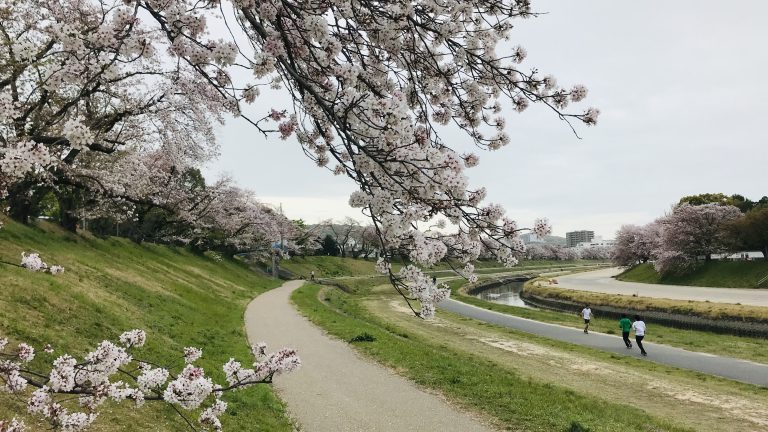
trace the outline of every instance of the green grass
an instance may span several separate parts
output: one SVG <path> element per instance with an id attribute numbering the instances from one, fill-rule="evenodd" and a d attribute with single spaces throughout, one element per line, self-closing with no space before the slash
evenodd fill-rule
<path id="1" fill-rule="evenodd" d="M 136 354 L 167 365 L 182 366 L 181 351 L 186 345 L 203 348 L 204 355 L 198 363 L 218 382 L 225 382 L 221 367 L 231 356 L 247 362 L 251 357 L 243 328 L 243 312 L 249 300 L 280 283 L 256 275 L 240 262 L 226 260 L 219 262 L 181 249 L 147 244 L 139 245 L 120 238 L 97 239 L 90 236 L 66 233 L 47 223 L 29 227 L 6 221 L 6 227 L 0 230 L 0 261 L 19 263 L 21 251 L 37 251 L 47 263 L 65 265 L 66 273 L 56 277 L 0 263 L 0 335 L 15 341 L 27 341 L 38 347 L 51 342 L 56 350 L 52 356 L 39 351 L 34 364 L 40 367 L 65 352 L 81 357 L 104 339 L 115 340 L 125 329 L 140 328 L 147 331 L 148 343 Z M 230 407 L 221 419 L 226 430 L 291 431 L 292 427 L 282 404 L 269 386 L 259 386 L 226 395 Z M 142 409 L 107 404 L 91 430 L 102 431 L 133 430 L 189 430 L 170 408 L 149 403 Z M 26 412 L 23 399 L 0 393 L 0 419 Z M 27 417 L 27 422 L 32 430 L 42 430 L 42 425 Z"/>
<path id="2" fill-rule="evenodd" d="M 498 364 L 451 348 L 437 340 L 423 337 L 371 316 L 360 303 L 358 297 L 336 290 L 324 291 L 324 302 L 317 297 L 322 287 L 315 285 L 305 285 L 293 294 L 292 299 L 304 314 L 331 334 L 344 340 L 367 334 L 372 341 L 353 343 L 356 348 L 376 360 L 392 368 L 420 385 L 438 390 L 452 400 L 468 409 L 483 413 L 508 430 L 543 431 L 567 431 L 574 421 L 594 431 L 665 431 L 684 430 L 665 421 L 653 417 L 638 409 L 597 399 L 557 385 L 542 383 L 523 378 L 512 370 L 500 368 Z"/>
<path id="3" fill-rule="evenodd" d="M 281 267 L 297 275 L 306 279 L 310 278 L 311 271 L 315 271 L 316 278 L 327 278 L 372 276 L 377 275 L 375 268 L 376 258 L 361 259 L 326 256 L 296 256 L 281 262 Z M 496 261 L 482 260 L 475 263 L 478 274 L 488 274 L 511 271 L 520 272 L 532 271 L 566 269 L 576 267 L 604 264 L 607 262 L 595 261 L 551 261 L 547 260 L 537 261 L 523 261 L 520 265 L 509 268 L 504 268 Z M 438 276 L 445 276 L 453 271 L 448 263 L 442 262 L 425 270 Z M 404 263 L 395 261 L 392 265 L 394 270 L 398 271 Z M 463 268 L 461 264 L 453 263 L 455 268 Z"/>
<path id="4" fill-rule="evenodd" d="M 281 262 L 281 267 L 299 276 L 309 279 L 311 271 L 315 271 L 315 278 L 329 278 L 343 276 L 351 276 L 372 275 L 376 275 L 375 265 L 376 259 L 361 259 L 345 258 L 329 256 L 311 256 L 301 257 L 297 256 Z"/>
<path id="5" fill-rule="evenodd" d="M 661 284 L 709 287 L 740 288 L 756 288 L 759 281 L 768 275 L 768 261 L 758 260 L 756 261 L 718 261 L 704 262 L 689 273 L 676 275 L 661 276 L 654 269 L 652 264 L 648 263 L 637 265 L 618 275 L 617 279 L 624 281 Z M 764 283 L 763 288 L 767 287 Z"/>
<path id="6" fill-rule="evenodd" d="M 745 359 L 768 364 L 768 339 L 734 336 L 701 331 L 680 329 L 648 323 L 648 331 L 646 339 L 650 342 L 664 344 L 693 351 L 703 352 L 725 356 Z M 560 312 L 518 307 L 495 303 L 464 294 L 460 288 L 466 283 L 462 279 L 449 282 L 453 298 L 482 308 L 538 321 L 552 323 L 577 328 L 583 328 L 583 321 L 579 315 Z M 590 328 L 594 331 L 611 334 L 619 334 L 618 320 L 602 318 L 596 314 L 591 321 Z M 637 302 L 638 298 L 623 296 L 628 297 Z M 594 300 L 591 304 L 597 304 Z"/>

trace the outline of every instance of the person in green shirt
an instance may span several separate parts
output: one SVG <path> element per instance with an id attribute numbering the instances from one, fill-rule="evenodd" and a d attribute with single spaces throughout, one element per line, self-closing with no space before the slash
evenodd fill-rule
<path id="1" fill-rule="evenodd" d="M 632 344 L 629 338 L 629 336 L 632 326 L 630 319 L 626 315 L 622 315 L 622 317 L 619 321 L 619 326 L 622 331 L 622 336 L 627 349 L 632 349 Z"/>

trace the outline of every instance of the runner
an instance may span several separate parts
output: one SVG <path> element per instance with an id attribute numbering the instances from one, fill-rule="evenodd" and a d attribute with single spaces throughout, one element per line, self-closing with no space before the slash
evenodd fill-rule
<path id="1" fill-rule="evenodd" d="M 647 356 L 647 352 L 643 348 L 642 341 L 644 338 L 646 329 L 646 325 L 640 316 L 636 315 L 634 323 L 632 324 L 632 328 L 635 332 L 635 338 L 637 346 L 639 347 L 643 356 Z"/>
<path id="2" fill-rule="evenodd" d="M 619 322 L 619 326 L 622 330 L 622 336 L 627 349 L 632 349 L 632 344 L 629 338 L 630 333 L 632 326 L 630 319 L 624 313 Z"/>
<path id="3" fill-rule="evenodd" d="M 584 332 L 586 334 L 588 334 L 588 331 L 591 317 L 592 313 L 590 308 L 589 305 L 585 305 L 585 307 L 581 312 L 581 314 L 584 320 L 585 325 Z"/>

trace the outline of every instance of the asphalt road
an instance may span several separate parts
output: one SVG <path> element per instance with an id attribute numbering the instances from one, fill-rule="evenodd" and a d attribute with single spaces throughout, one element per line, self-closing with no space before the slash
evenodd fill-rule
<path id="1" fill-rule="evenodd" d="M 582 330 L 525 319 L 488 310 L 449 299 L 439 304 L 440 309 L 492 324 L 546 337 L 552 339 L 597 349 L 617 354 L 642 358 L 637 347 L 627 350 L 620 336 L 591 332 L 585 335 Z M 653 343 L 653 323 L 648 323 L 647 333 L 643 344 L 648 354 L 647 360 L 662 364 L 700 372 L 760 386 L 768 387 L 768 365 L 748 361 L 702 353 L 693 352 Z"/>
<path id="2" fill-rule="evenodd" d="M 639 296 L 683 300 L 706 301 L 722 303 L 738 303 L 745 305 L 763 306 L 768 307 L 768 289 L 691 287 L 687 286 L 652 284 L 619 281 L 610 277 L 617 274 L 621 271 L 618 267 L 555 277 L 558 282 L 557 287 L 586 291 L 615 294 L 631 295 L 635 294 Z"/>

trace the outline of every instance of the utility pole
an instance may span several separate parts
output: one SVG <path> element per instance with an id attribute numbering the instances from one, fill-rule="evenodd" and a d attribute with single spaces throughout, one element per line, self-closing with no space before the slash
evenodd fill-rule
<path id="1" fill-rule="evenodd" d="M 280 259 L 279 255 L 282 251 L 284 246 L 283 230 L 281 225 L 280 232 L 280 238 L 279 249 L 273 248 L 272 251 L 272 274 L 273 278 L 279 278 L 279 263 Z M 282 205 L 281 202 L 279 206 L 279 211 L 282 217 L 283 214 Z"/>

